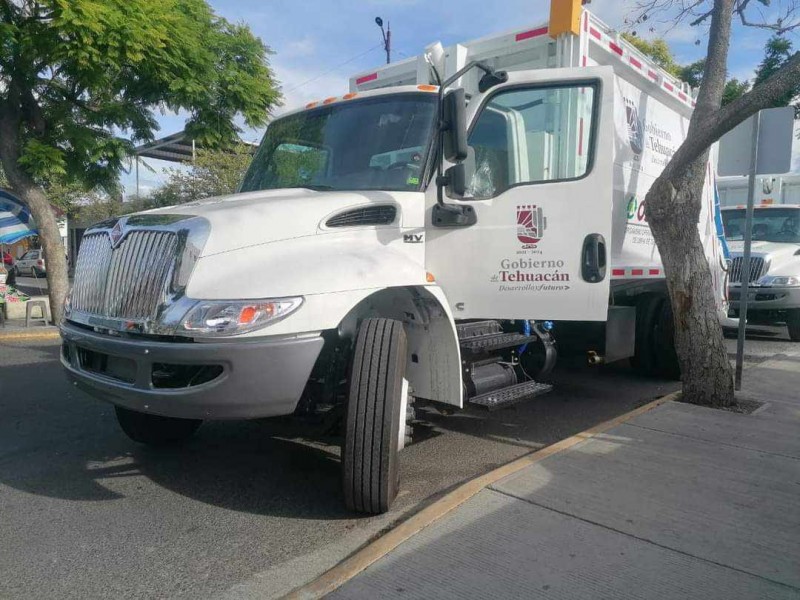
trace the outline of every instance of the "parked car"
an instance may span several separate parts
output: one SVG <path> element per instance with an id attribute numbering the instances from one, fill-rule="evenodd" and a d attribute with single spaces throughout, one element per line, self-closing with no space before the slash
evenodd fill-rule
<path id="1" fill-rule="evenodd" d="M 2 263 L 3 263 L 5 267 L 9 268 L 13 266 L 14 262 L 13 256 L 8 252 L 3 250 L 2 255 Z"/>
<path id="2" fill-rule="evenodd" d="M 21 275 L 25 274 L 37 277 L 43 277 L 46 273 L 46 269 L 43 250 L 38 249 L 36 250 L 30 250 L 17 260 L 15 266 L 15 271 L 17 275 Z"/>
<path id="3" fill-rule="evenodd" d="M 791 341 L 800 341 L 800 205 L 768 205 L 755 207 L 752 229 L 752 248 L 749 278 L 748 307 L 748 322 L 754 324 L 778 325 L 786 323 Z M 729 299 L 733 316 L 738 316 L 742 282 L 743 245 L 746 211 L 745 207 L 724 207 L 722 211 L 725 233 L 730 245 L 732 256 Z"/>

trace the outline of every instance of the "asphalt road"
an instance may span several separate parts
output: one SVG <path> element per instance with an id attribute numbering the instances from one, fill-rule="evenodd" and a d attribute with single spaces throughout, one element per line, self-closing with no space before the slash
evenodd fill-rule
<path id="1" fill-rule="evenodd" d="M 21 276 L 16 279 L 15 287 L 29 295 L 46 295 L 48 292 L 47 282 L 45 278 L 37 278 L 26 276 Z"/>
<path id="2" fill-rule="evenodd" d="M 86 396 L 66 383 L 57 361 L 57 342 L 0 345 L 0 598 L 265 598 L 279 596 L 335 564 L 384 529 L 461 482 L 530 451 L 552 443 L 676 389 L 675 383 L 642 379 L 625 367 L 560 369 L 554 376 L 557 391 L 513 408 L 489 414 L 470 410 L 448 417 L 424 409 L 424 425 L 417 428 L 419 441 L 401 453 L 402 492 L 389 515 L 357 518 L 343 509 L 339 485 L 338 448 L 327 440 L 307 440 L 292 422 L 262 421 L 205 424 L 192 442 L 178 449 L 155 451 L 130 442 L 118 428 L 110 405 Z M 748 343 L 748 361 L 760 361 L 771 355 L 791 351 L 792 343 L 768 334 Z"/>

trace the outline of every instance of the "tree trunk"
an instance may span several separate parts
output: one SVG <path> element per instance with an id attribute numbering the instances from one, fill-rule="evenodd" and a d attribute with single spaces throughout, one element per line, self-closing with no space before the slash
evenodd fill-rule
<path id="1" fill-rule="evenodd" d="M 17 126 L 9 115 L 4 115 L 0 120 L 0 161 L 11 188 L 27 205 L 36 223 L 39 233 L 39 237 L 44 253 L 51 311 L 53 321 L 57 326 L 62 319 L 63 303 L 69 287 L 65 249 L 62 242 L 55 213 L 44 192 L 20 167 L 18 162 L 20 154 Z"/>
<path id="2" fill-rule="evenodd" d="M 647 217 L 662 258 L 673 312 L 675 343 L 682 374 L 684 400 L 694 403 L 713 406 L 728 406 L 734 402 L 733 375 L 726 349 L 715 298 L 711 273 L 698 231 L 698 227 L 708 152 L 696 160 L 679 181 L 657 180 L 646 197 Z"/>
<path id="3" fill-rule="evenodd" d="M 714 0 L 706 61 L 702 84 L 686 138 L 647 194 L 645 200 L 647 218 L 662 259 L 673 312 L 675 346 L 681 369 L 684 399 L 689 402 L 714 406 L 727 406 L 734 403 L 733 374 L 728 358 L 715 298 L 710 270 L 698 231 L 702 202 L 702 194 L 710 145 L 714 140 L 698 147 L 698 140 L 707 124 L 719 110 L 725 84 L 733 5 L 733 0 Z M 693 151 L 695 156 L 686 158 Z"/>

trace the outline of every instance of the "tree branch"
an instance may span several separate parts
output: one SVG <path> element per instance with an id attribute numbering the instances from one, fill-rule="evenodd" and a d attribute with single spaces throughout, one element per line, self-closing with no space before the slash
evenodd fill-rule
<path id="1" fill-rule="evenodd" d="M 712 16 L 716 2 L 712 0 L 638 0 L 632 10 L 630 19 L 626 19 L 626 23 L 636 25 L 654 20 L 655 15 L 663 12 L 663 19 L 657 22 L 667 25 L 667 31 L 672 30 L 687 19 L 690 26 L 702 25 Z M 777 14 L 774 19 L 768 20 L 763 14 L 760 21 L 755 21 L 748 17 L 748 12 L 754 10 L 752 0 L 736 0 L 731 7 L 732 14 L 737 16 L 743 26 L 763 29 L 782 34 L 800 27 L 800 19 L 797 15 L 800 4 L 800 0 L 784 0 L 780 5 L 783 9 L 781 14 Z M 771 5 L 760 0 L 760 4 Z"/>
<path id="2" fill-rule="evenodd" d="M 734 0 L 715 0 L 712 14 L 707 53 L 704 68 L 702 83 L 697 100 L 695 114 L 690 124 L 690 132 L 720 107 L 727 74 L 727 66 L 730 41 L 732 14 Z"/>
<path id="3" fill-rule="evenodd" d="M 698 121 L 696 129 L 691 137 L 687 137 L 688 143 L 684 143 L 675 154 L 663 174 L 666 178 L 670 180 L 703 154 L 706 150 L 726 133 L 762 109 L 767 108 L 788 91 L 795 88 L 800 77 L 800 52 L 797 52 L 777 71 L 770 77 L 736 100 L 717 111 Z"/>

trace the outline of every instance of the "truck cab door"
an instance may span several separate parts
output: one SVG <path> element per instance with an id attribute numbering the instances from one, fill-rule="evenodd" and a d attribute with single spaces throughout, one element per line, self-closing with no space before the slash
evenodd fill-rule
<path id="1" fill-rule="evenodd" d="M 426 266 L 446 293 L 456 319 L 479 318 L 579 320 L 607 320 L 613 176 L 613 71 L 608 66 L 578 69 L 554 69 L 510 73 L 508 81 L 470 99 L 467 115 L 469 126 L 469 156 L 467 160 L 467 199 L 445 199 L 449 203 L 470 205 L 475 211 L 476 222 L 468 226 L 448 226 L 431 222 L 436 193 L 435 184 L 428 191 Z"/>

